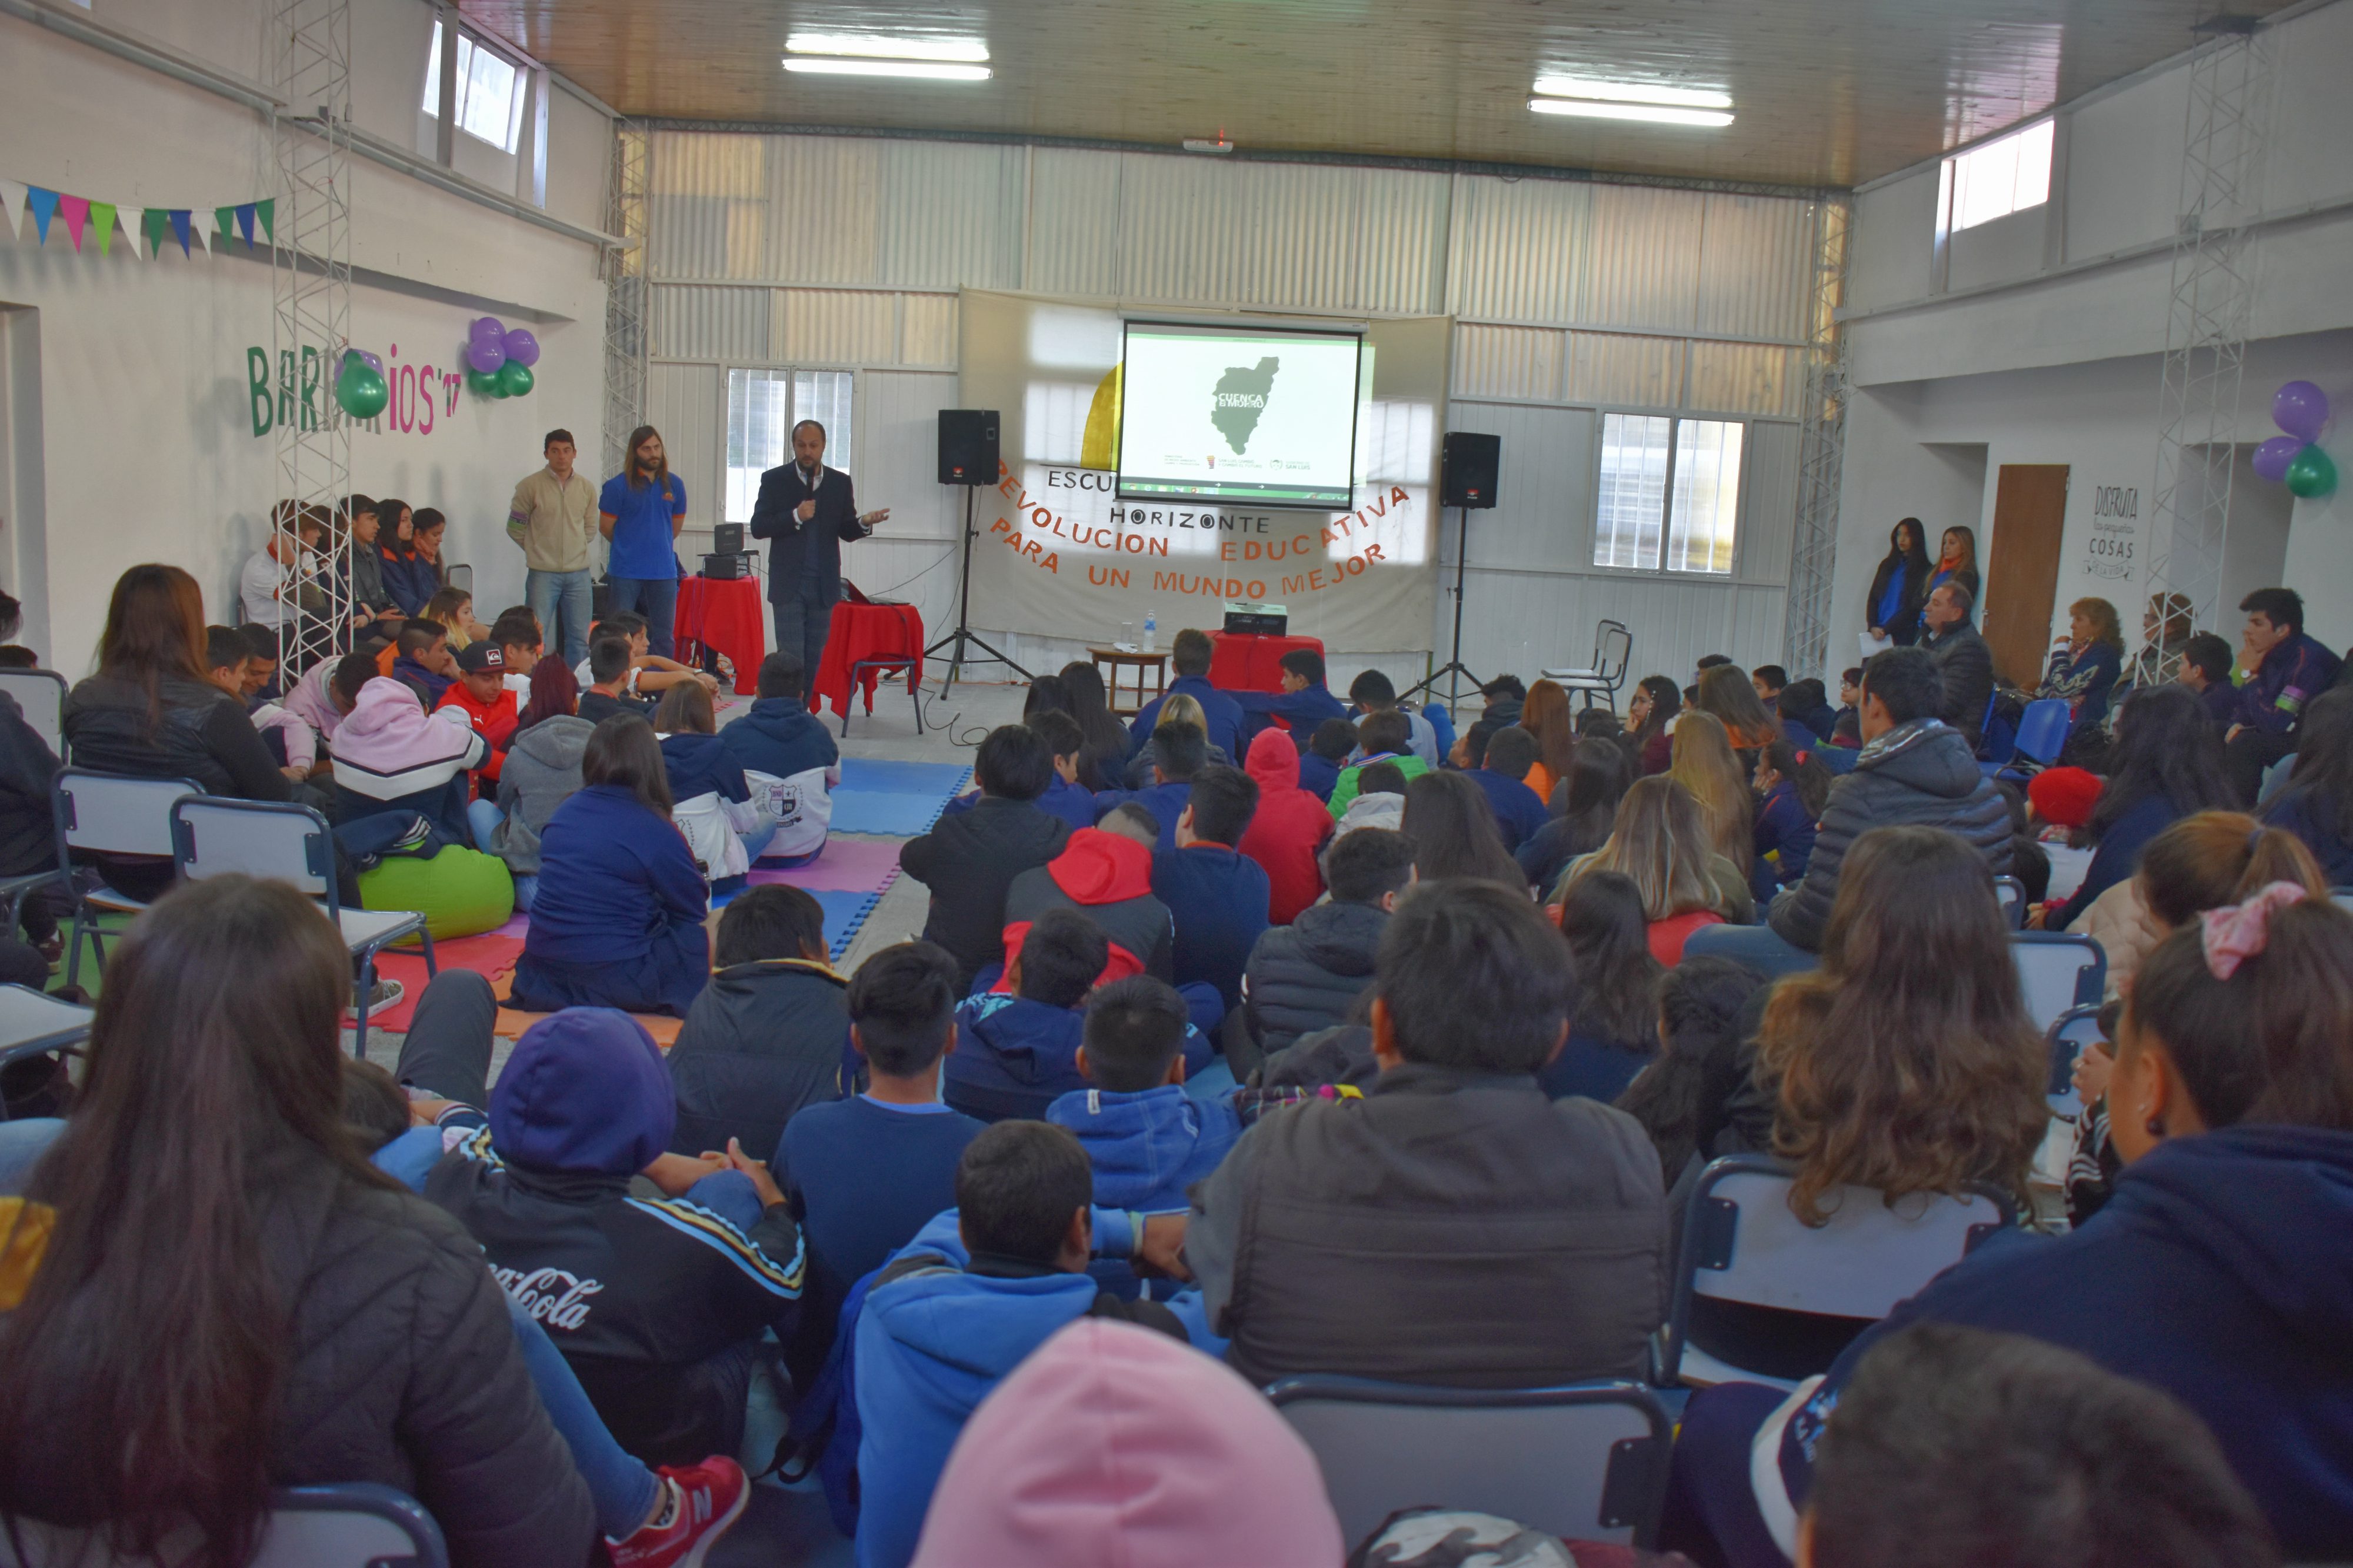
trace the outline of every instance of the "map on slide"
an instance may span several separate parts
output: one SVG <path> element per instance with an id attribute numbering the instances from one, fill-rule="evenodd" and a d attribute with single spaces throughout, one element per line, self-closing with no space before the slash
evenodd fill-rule
<path id="1" fill-rule="evenodd" d="M 1211 421 L 1236 455 L 1243 455 L 1265 409 L 1272 381 L 1280 368 L 1279 358 L 1269 356 L 1261 358 L 1255 367 L 1228 366 L 1213 391 Z"/>

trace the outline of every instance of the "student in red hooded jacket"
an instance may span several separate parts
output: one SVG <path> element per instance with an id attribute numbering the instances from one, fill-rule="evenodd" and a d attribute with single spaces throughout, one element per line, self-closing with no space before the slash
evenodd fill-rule
<path id="1" fill-rule="evenodd" d="M 1245 769 L 1259 786 L 1259 804 L 1238 847 L 1240 853 L 1265 870 L 1270 887 L 1269 923 L 1287 926 L 1324 893 L 1324 879 L 1319 862 L 1320 848 L 1335 831 L 1335 823 L 1323 800 L 1300 785 L 1301 754 L 1287 733 L 1266 729 L 1251 742 Z"/>

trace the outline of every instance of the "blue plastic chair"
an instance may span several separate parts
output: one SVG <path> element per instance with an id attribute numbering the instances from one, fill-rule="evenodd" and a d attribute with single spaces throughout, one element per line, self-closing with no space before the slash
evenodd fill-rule
<path id="1" fill-rule="evenodd" d="M 2021 719 L 2012 752 L 2005 763 L 1979 764 L 1989 776 L 2023 781 L 2036 772 L 2058 762 L 2073 727 L 2068 702 L 2056 699 L 2044 699 L 2027 703 Z"/>
<path id="2" fill-rule="evenodd" d="M 2084 1046 L 2103 1038 L 2096 1018 L 2103 1008 L 2097 1003 L 2071 1007 L 2049 1026 L 2047 1034 L 2051 1059 L 2046 1094 L 2053 1114 L 2071 1121 L 2080 1118 L 2084 1107 L 2073 1086 L 2073 1065 Z"/>
<path id="3" fill-rule="evenodd" d="M 247 1568 L 448 1568 L 449 1560 L 443 1534 L 430 1514 L 413 1499 L 388 1487 L 369 1483 L 347 1483 L 273 1489 L 263 1533 Z M 61 1528 L 22 1518 L 14 1521 L 14 1532 L 0 1530 L 0 1568 L 40 1568 L 47 1564 L 71 1563 L 77 1568 L 153 1568 L 153 1559 L 126 1557 L 111 1549 L 103 1531 Z M 190 1555 L 197 1543 L 192 1527 L 167 1537 L 162 1561 L 179 1562 Z"/>
<path id="4" fill-rule="evenodd" d="M 1672 1426 L 1657 1393 L 1637 1383 L 1616 1381 L 1507 1390 L 1430 1387 L 1330 1375 L 1282 1379 L 1264 1392 L 1316 1456 L 1345 1541 L 1361 1541 L 1399 1509 L 1429 1504 L 1496 1515 L 1564 1538 L 1648 1547 L 1655 1542 L 1667 1477 Z"/>
<path id="5" fill-rule="evenodd" d="M 2086 1005 L 2096 1007 L 2104 996 L 2106 960 L 2097 941 L 2083 933 L 2021 931 L 2010 933 L 2013 959 L 2018 968 L 2028 1013 L 2037 1028 L 2048 1031 L 2069 1011 Z"/>

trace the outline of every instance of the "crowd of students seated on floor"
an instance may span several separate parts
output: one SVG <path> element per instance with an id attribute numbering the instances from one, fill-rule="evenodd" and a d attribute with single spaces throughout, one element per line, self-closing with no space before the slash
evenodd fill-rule
<path id="1" fill-rule="evenodd" d="M 2353 926 L 2322 867 L 2353 839 L 2353 694 L 2295 697 L 2296 762 L 2266 821 L 2247 815 L 2199 693 L 2148 679 L 2120 702 L 2093 789 L 2042 773 L 2031 805 L 1991 778 L 1953 723 L 1934 649 L 1890 648 L 1843 684 L 1858 752 L 1832 776 L 1820 689 L 1711 660 L 1691 696 L 1648 678 L 1624 726 L 1546 683 L 1493 682 L 1474 721 L 1407 706 L 1375 671 L 1335 698 L 1315 655 L 1289 655 L 1282 695 L 1216 692 L 1200 633 L 1179 636 L 1171 694 L 1126 730 L 1083 665 L 1044 679 L 976 753 L 976 789 L 901 855 L 931 897 L 923 935 L 835 973 L 814 899 L 786 885 L 745 889 L 706 927 L 713 876 L 765 848 L 832 763 L 786 655 L 763 667 L 760 703 L 716 733 L 699 682 L 666 682 L 662 739 L 635 712 L 586 722 L 575 673 L 537 659 L 503 744 L 465 711 L 444 723 L 392 677 L 335 667 L 319 693 L 357 764 L 327 735 L 300 785 L 207 670 L 193 583 L 137 567 L 118 591 L 81 722 L 151 777 L 223 746 L 217 779 L 335 792 L 340 834 L 389 803 L 538 876 L 514 1001 L 547 1012 L 490 1083 L 495 999 L 480 976 L 452 970 L 427 987 L 392 1075 L 336 1058 L 352 965 L 316 907 L 277 886 L 217 877 L 164 895 L 114 952 L 81 1080 L 16 1083 L 19 1108 L 67 1112 L 1 1123 L 0 1240 L 0 1511 L 151 1533 L 192 1517 L 234 1562 L 270 1484 L 379 1479 L 424 1500 L 463 1563 L 684 1562 L 736 1517 L 748 1388 L 772 1377 L 790 1415 L 781 1464 L 816 1472 L 860 1563 L 1339 1563 L 1347 1553 L 1309 1458 L 1250 1387 L 1308 1373 L 1485 1390 L 1650 1375 L 1686 1200 L 1709 1159 L 1753 1152 L 1788 1162 L 1790 1207 L 1816 1226 L 1844 1203 L 1990 1189 L 2024 1215 L 1882 1322 L 1700 1301 L 1690 1343 L 1795 1388 L 1728 1382 L 1693 1395 L 1676 1441 L 1662 1543 L 1703 1563 L 2257 1562 L 2337 1555 L 2353 1537 L 2353 1375 L 2342 1372 L 2353 1223 Z M 2084 1103 L 2063 1198 L 2036 1199 L 2051 1055 L 2028 1016 L 1995 878 L 2031 875 L 2073 805 L 2105 883 L 2079 912 L 2114 924 L 2113 1009 L 2075 1069 Z M 600 636 L 587 676 L 617 704 L 665 673 Z M 1381 1561 L 1409 1562 L 1458 1528 L 1438 1514 L 1391 1521 Z M 667 1060 L 627 1009 L 684 1015 Z M 462 788 L 498 752 L 492 800 Z"/>

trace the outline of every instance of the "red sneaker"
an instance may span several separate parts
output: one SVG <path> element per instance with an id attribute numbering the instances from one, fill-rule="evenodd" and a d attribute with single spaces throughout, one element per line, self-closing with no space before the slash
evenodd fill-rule
<path id="1" fill-rule="evenodd" d="M 608 1542 L 615 1568 L 702 1568 L 710 1547 L 733 1525 L 747 1505 L 751 1485 L 740 1465 L 733 1458 L 714 1456 L 692 1467 L 659 1468 L 656 1472 L 668 1494 L 663 1514 L 626 1539 Z"/>

